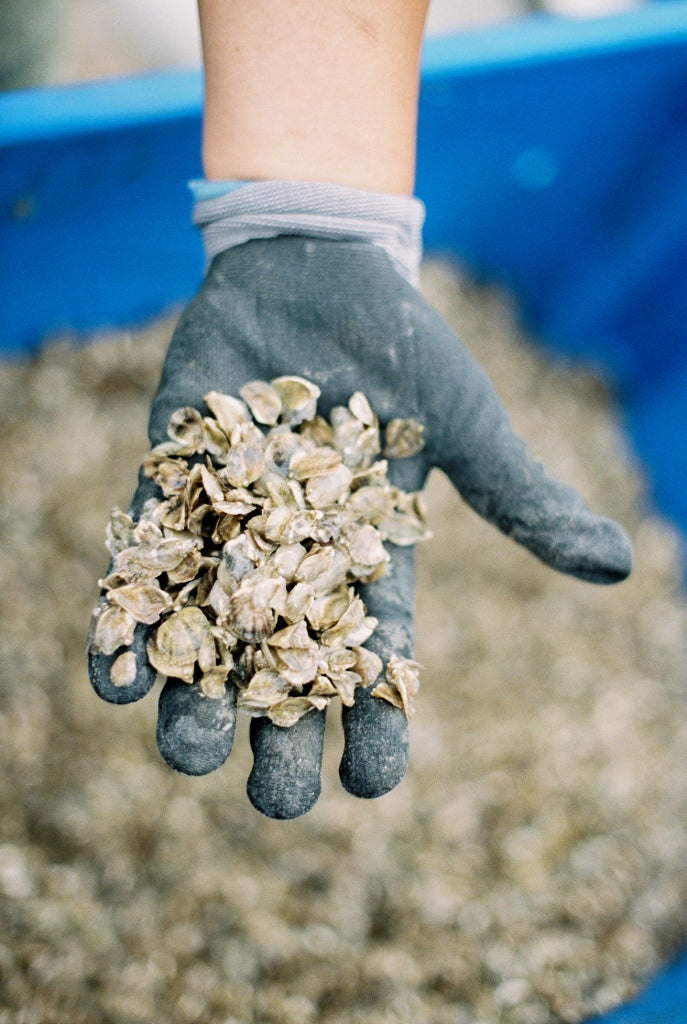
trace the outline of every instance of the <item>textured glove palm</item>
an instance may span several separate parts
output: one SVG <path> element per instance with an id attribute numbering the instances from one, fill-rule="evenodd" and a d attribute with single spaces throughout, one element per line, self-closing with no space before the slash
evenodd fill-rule
<path id="1" fill-rule="evenodd" d="M 410 492 L 421 488 L 432 466 L 442 468 L 466 501 L 482 516 L 555 569 L 598 584 L 625 579 L 631 568 L 631 544 L 618 524 L 593 515 L 573 489 L 549 477 L 516 436 L 484 373 L 457 340 L 442 319 L 396 271 L 385 253 L 374 244 L 283 236 L 239 245 L 215 257 L 199 292 L 180 319 L 170 345 L 148 426 L 152 445 L 164 441 L 169 416 L 179 406 L 203 407 L 203 397 L 210 389 L 236 395 L 245 381 L 297 374 L 318 383 L 322 393 L 317 409 L 325 415 L 362 388 L 382 424 L 395 417 L 413 417 L 425 425 L 426 447 L 419 455 L 390 464 L 392 481 Z M 251 802 L 269 817 L 291 818 L 309 811 L 319 794 L 325 712 L 312 710 L 290 729 L 278 728 L 265 718 L 252 719 L 250 736 L 255 761 L 247 784 Z M 157 740 L 164 759 L 179 771 L 198 776 L 218 768 L 231 753 L 237 700 L 231 685 L 222 700 L 199 699 L 196 686 L 169 679 L 160 694 Z M 403 712 L 370 695 L 369 688 L 360 690 L 354 707 L 342 709 L 345 740 L 340 772 L 343 785 L 354 795 L 373 798 L 391 790 L 403 777 L 408 760 L 408 730 Z M 412 657 L 413 549 L 393 547 L 389 574 L 363 589 L 364 602 L 380 624 L 368 644 L 386 663 L 392 654 Z M 90 655 L 90 678 L 99 696 L 116 703 L 139 699 L 151 689 L 156 676 L 145 657 L 146 627 L 138 627 L 134 648 L 138 666 L 137 683 L 123 691 L 110 683 L 109 668 L 114 656 Z M 152 491 L 151 482 L 142 478 L 131 505 L 135 514 Z"/>

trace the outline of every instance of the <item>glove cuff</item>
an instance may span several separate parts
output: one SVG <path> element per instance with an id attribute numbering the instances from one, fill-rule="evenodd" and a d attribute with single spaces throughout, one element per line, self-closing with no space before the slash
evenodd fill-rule
<path id="1" fill-rule="evenodd" d="M 417 285 L 422 248 L 422 228 L 425 212 L 423 203 L 414 197 L 376 192 L 328 183 L 278 180 L 243 183 L 194 182 L 191 186 L 195 196 L 193 220 L 202 233 L 207 265 L 220 252 L 254 239 L 272 238 L 284 234 L 369 242 L 383 248 L 399 273 L 413 285 Z"/>

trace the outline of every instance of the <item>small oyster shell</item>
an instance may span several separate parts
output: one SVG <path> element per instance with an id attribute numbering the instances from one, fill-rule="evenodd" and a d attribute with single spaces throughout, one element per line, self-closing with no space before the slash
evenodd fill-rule
<path id="1" fill-rule="evenodd" d="M 217 565 L 215 583 L 224 590 L 226 595 L 230 597 L 236 591 L 239 581 L 239 577 L 235 576 L 230 570 L 226 562 L 223 560 Z M 242 574 L 247 576 L 247 573 Z"/>
<path id="2" fill-rule="evenodd" d="M 398 546 L 409 546 L 431 537 L 431 530 L 423 519 L 398 510 L 391 510 L 380 518 L 377 524 L 380 534 L 386 539 Z"/>
<path id="3" fill-rule="evenodd" d="M 114 586 L 144 580 L 152 580 L 164 572 L 171 572 L 178 568 L 191 554 L 194 558 L 196 570 L 200 556 L 195 540 L 175 537 L 163 539 L 155 546 L 142 545 L 126 548 L 115 556 L 107 580 L 118 581 Z M 189 578 L 193 578 L 194 573 Z"/>
<path id="4" fill-rule="evenodd" d="M 304 546 L 297 542 L 281 545 L 269 557 L 269 562 L 270 570 L 278 573 L 284 578 L 287 583 L 292 582 L 296 578 L 296 574 L 306 555 L 306 550 Z"/>
<path id="5" fill-rule="evenodd" d="M 290 515 L 281 533 L 281 538 L 284 543 L 299 542 L 309 540 L 322 544 L 339 539 L 344 525 L 345 519 L 341 511 L 334 506 L 324 510 L 316 509 L 299 509 Z"/>
<path id="6" fill-rule="evenodd" d="M 393 509 L 393 496 L 390 488 L 372 484 L 366 484 L 354 490 L 347 502 L 347 508 L 352 511 L 362 519 L 376 525 L 382 517 L 389 514 Z"/>
<path id="7" fill-rule="evenodd" d="M 154 516 L 142 516 L 136 524 L 133 533 L 133 540 L 135 544 L 145 547 L 155 547 L 160 543 L 163 537 L 162 531 L 159 525 L 155 520 Z M 149 507 L 147 512 L 153 512 L 153 509 Z"/>
<path id="8" fill-rule="evenodd" d="M 292 459 L 302 448 L 303 442 L 300 436 L 282 428 L 277 431 L 274 431 L 267 441 L 265 448 L 265 464 L 267 469 L 279 476 L 286 477 L 289 471 Z"/>
<path id="9" fill-rule="evenodd" d="M 169 497 L 176 494 L 184 488 L 188 473 L 188 466 L 184 459 L 167 456 L 158 452 L 152 451 L 145 456 L 142 466 L 144 474 L 147 478 L 152 479 L 160 488 L 165 496 Z"/>
<path id="10" fill-rule="evenodd" d="M 310 688 L 308 695 L 311 699 L 316 696 L 328 698 L 338 695 L 338 691 L 332 682 L 326 675 L 318 674 L 315 681 Z"/>
<path id="11" fill-rule="evenodd" d="M 311 419 L 303 423 L 299 428 L 299 436 L 310 441 L 318 446 L 327 447 L 334 447 L 334 433 L 331 424 L 322 416 L 318 414 Z"/>
<path id="12" fill-rule="evenodd" d="M 253 575 L 243 579 L 231 597 L 227 622 L 229 629 L 244 641 L 254 643 L 267 638 L 273 632 L 277 615 L 271 606 L 284 580 Z"/>
<path id="13" fill-rule="evenodd" d="M 215 462 L 221 464 L 225 461 L 227 452 L 230 446 L 230 442 L 229 438 L 218 422 L 213 417 L 203 417 L 203 424 L 205 444 L 205 449 Z"/>
<path id="14" fill-rule="evenodd" d="M 203 695 L 211 699 L 219 699 L 224 696 L 229 669 L 225 666 L 217 666 L 205 673 L 200 677 L 199 684 L 200 689 Z"/>
<path id="15" fill-rule="evenodd" d="M 312 419 L 316 412 L 317 399 L 320 395 L 320 388 L 313 383 L 301 377 L 295 376 L 285 376 L 273 379 L 271 383 L 281 400 L 282 404 L 281 421 L 292 426 L 299 424 L 306 420 Z"/>
<path id="16" fill-rule="evenodd" d="M 309 634 L 305 622 L 302 620 L 277 631 L 269 638 L 269 647 L 286 650 L 291 648 L 300 649 L 317 649 L 317 645 L 312 639 Z"/>
<path id="17" fill-rule="evenodd" d="M 155 669 L 163 675 L 178 678 L 189 683 L 193 682 L 195 671 L 195 665 L 203 648 L 207 652 L 211 643 L 213 654 L 211 659 L 205 656 L 205 667 L 208 672 L 214 665 L 214 641 L 210 635 L 210 625 L 202 610 L 195 606 L 187 606 L 174 613 L 162 622 L 148 642 L 147 649 L 148 659 Z"/>
<path id="18" fill-rule="evenodd" d="M 230 612 L 230 596 L 219 582 L 215 581 L 209 593 L 203 602 L 203 605 L 211 608 L 214 612 L 217 620 L 221 621 L 227 619 Z"/>
<path id="19" fill-rule="evenodd" d="M 314 508 L 323 509 L 332 504 L 343 502 L 348 496 L 354 473 L 346 466 L 341 463 L 325 473 L 309 478 L 306 484 L 305 491 L 307 502 Z"/>
<path id="20" fill-rule="evenodd" d="M 107 595 L 109 600 L 129 612 L 137 622 L 150 625 L 158 621 L 162 614 L 172 608 L 172 599 L 169 594 L 162 590 L 156 581 L 126 584 L 116 589 L 109 591 Z"/>
<path id="21" fill-rule="evenodd" d="M 309 583 L 315 594 L 323 594 L 337 588 L 346 581 L 351 557 L 341 548 L 328 545 L 315 544 L 304 557 L 295 571 L 294 578 L 299 581 Z"/>
<path id="22" fill-rule="evenodd" d="M 133 539 L 134 522 L 131 516 L 124 512 L 119 508 L 114 508 L 111 512 L 109 521 L 106 532 L 106 546 L 111 555 L 116 555 L 119 551 L 131 546 Z"/>
<path id="23" fill-rule="evenodd" d="M 228 500 L 213 501 L 213 510 L 224 515 L 239 519 L 251 513 L 258 506 L 255 501 L 249 503 L 237 497 L 228 497 Z"/>
<path id="24" fill-rule="evenodd" d="M 280 702 L 273 705 L 268 709 L 267 714 L 273 724 L 283 728 L 288 728 L 294 725 L 307 713 L 316 708 L 322 710 L 327 701 L 319 704 L 317 696 L 297 696 L 286 698 Z"/>
<path id="25" fill-rule="evenodd" d="M 374 458 L 380 451 L 379 429 L 376 425 L 367 426 L 346 407 L 335 407 L 332 411 L 331 418 L 334 435 L 333 442 L 336 448 L 340 452 L 343 462 L 351 469 L 355 471 L 368 467 Z"/>
<path id="26" fill-rule="evenodd" d="M 227 437 L 231 438 L 234 430 L 242 424 L 248 422 L 250 417 L 247 408 L 243 402 L 232 396 L 215 391 L 210 391 L 204 397 L 204 401 L 214 416 Z"/>
<path id="27" fill-rule="evenodd" d="M 136 620 L 125 608 L 115 605 L 99 605 L 94 611 L 90 633 L 89 650 L 107 655 L 113 655 L 121 646 L 131 646 L 133 642 Z"/>
<path id="28" fill-rule="evenodd" d="M 257 480 L 261 475 L 264 469 L 264 455 L 262 445 L 254 440 L 245 440 L 240 442 L 232 447 L 227 454 L 226 465 L 224 472 L 227 480 L 233 487 L 246 486 Z"/>
<path id="29" fill-rule="evenodd" d="M 206 465 L 200 464 L 200 471 L 203 487 L 208 498 L 213 505 L 217 502 L 221 502 L 224 498 L 224 490 L 217 474 L 214 469 Z"/>
<path id="30" fill-rule="evenodd" d="M 282 677 L 287 680 L 291 688 L 299 690 L 309 683 L 313 682 L 318 672 L 319 659 L 316 645 L 308 648 L 278 649 L 275 656 L 275 667 Z"/>
<path id="31" fill-rule="evenodd" d="M 205 450 L 205 437 L 202 418 L 199 412 L 193 407 L 183 407 L 173 412 L 168 423 L 167 432 L 171 440 L 178 444 L 180 453 L 188 454 L 201 453 Z"/>
<path id="32" fill-rule="evenodd" d="M 397 418 L 390 421 L 386 426 L 383 453 L 386 458 L 408 458 L 417 454 L 425 447 L 424 428 L 422 424 L 412 418 L 404 419 Z"/>
<path id="33" fill-rule="evenodd" d="M 287 623 L 292 624 L 297 622 L 307 617 L 309 618 L 314 598 L 312 587 L 308 583 L 300 582 L 295 584 L 287 594 L 282 614 Z"/>
<path id="34" fill-rule="evenodd" d="M 201 553 L 197 547 L 192 547 L 181 561 L 172 568 L 167 570 L 167 580 L 170 585 L 187 583 L 193 581 L 198 574 L 202 563 L 202 558 Z"/>
<path id="35" fill-rule="evenodd" d="M 208 631 L 204 637 L 198 650 L 197 660 L 199 668 L 203 674 L 210 674 L 215 668 L 217 664 L 217 653 L 215 640 L 209 628 L 208 622 Z"/>
<path id="36" fill-rule="evenodd" d="M 381 658 L 374 652 L 362 647 L 353 648 L 356 658 L 353 668 L 361 676 L 361 685 L 365 686 L 370 685 L 376 681 L 382 672 L 383 664 Z"/>
<path id="37" fill-rule="evenodd" d="M 189 684 L 193 683 L 195 674 L 195 661 L 181 662 L 158 648 L 152 638 L 146 646 L 147 656 L 149 662 L 161 676 L 178 679 Z"/>
<path id="38" fill-rule="evenodd" d="M 305 614 L 308 621 L 315 630 L 320 631 L 333 627 L 341 618 L 352 600 L 352 592 L 347 586 L 343 585 L 335 589 L 327 591 L 321 594 L 312 596 Z M 301 584 L 305 586 L 311 585 Z"/>
<path id="39" fill-rule="evenodd" d="M 351 647 L 362 645 L 371 635 L 378 623 L 374 617 L 367 616 L 365 606 L 360 597 L 354 596 L 346 610 L 336 624 L 322 633 L 322 642 L 327 645 L 335 646 L 340 645 Z"/>
<path id="40" fill-rule="evenodd" d="M 342 464 L 340 456 L 334 449 L 302 445 L 291 456 L 288 473 L 301 482 L 330 472 Z"/>
<path id="41" fill-rule="evenodd" d="M 238 581 L 256 568 L 258 563 L 255 550 L 249 541 L 249 535 L 244 533 L 224 544 L 222 551 L 222 562 L 227 571 Z"/>
<path id="42" fill-rule="evenodd" d="M 349 552 L 353 570 L 358 578 L 365 582 L 375 579 L 385 571 L 390 558 L 375 527 L 369 524 L 365 524 L 356 528 L 347 538 L 345 542 Z"/>
<path id="43" fill-rule="evenodd" d="M 356 663 L 357 657 L 355 652 L 352 648 L 336 647 L 324 647 L 321 651 L 324 669 L 327 675 L 331 677 L 354 667 Z"/>
<path id="44" fill-rule="evenodd" d="M 110 667 L 110 680 L 114 686 L 120 688 L 132 685 L 136 681 L 137 669 L 136 658 L 133 651 L 126 651 L 117 657 Z"/>
<path id="45" fill-rule="evenodd" d="M 175 531 L 184 531 L 187 525 L 187 520 L 185 504 L 179 495 L 175 495 L 160 504 L 160 521 L 163 528 Z"/>
<path id="46" fill-rule="evenodd" d="M 328 675 L 343 704 L 348 707 L 352 707 L 355 702 L 355 690 L 360 682 L 360 676 L 353 672 L 346 671 L 333 675 Z"/>
<path id="47" fill-rule="evenodd" d="M 366 426 L 377 426 L 377 418 L 372 409 L 367 398 L 364 393 L 360 391 L 356 391 L 349 400 L 348 404 L 348 408 L 352 414 Z"/>
<path id="48" fill-rule="evenodd" d="M 271 385 L 265 381 L 258 380 L 249 382 L 242 387 L 239 392 L 256 421 L 265 425 L 274 426 L 278 421 L 282 408 L 282 400 L 277 390 Z"/>
<path id="49" fill-rule="evenodd" d="M 265 539 L 276 544 L 282 542 L 283 535 L 293 516 L 292 510 L 284 506 L 278 506 L 265 514 L 254 518 L 248 523 L 248 528 L 251 532 L 264 535 Z M 283 543 L 291 544 L 305 539 L 306 534 L 299 538 L 293 538 Z"/>
<path id="50" fill-rule="evenodd" d="M 419 689 L 419 671 L 421 667 L 416 661 L 395 656 L 392 656 L 388 663 L 384 682 L 379 683 L 371 692 L 373 696 L 379 697 L 404 711 L 407 719 L 414 713 L 414 700 Z"/>
<path id="51" fill-rule="evenodd" d="M 262 712 L 283 701 L 289 691 L 289 683 L 277 672 L 270 669 L 262 669 L 255 673 L 246 687 L 239 692 L 237 702 L 240 707 L 252 714 Z"/>
<path id="52" fill-rule="evenodd" d="M 278 631 L 269 639 L 268 644 L 275 668 L 291 686 L 299 689 L 314 680 L 317 674 L 319 662 L 318 645 L 309 635 L 305 622 L 301 621 Z"/>
<path id="53" fill-rule="evenodd" d="M 195 606 L 189 606 L 174 613 L 162 622 L 155 632 L 154 638 L 156 648 L 170 658 L 182 663 L 193 663 L 197 659 L 199 651 L 204 641 L 209 634 L 210 625 L 202 609 Z"/>

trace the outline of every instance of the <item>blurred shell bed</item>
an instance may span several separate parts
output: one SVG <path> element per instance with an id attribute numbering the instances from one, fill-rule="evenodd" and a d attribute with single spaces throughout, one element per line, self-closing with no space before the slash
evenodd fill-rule
<path id="1" fill-rule="evenodd" d="M 341 790 L 336 770 L 342 741 L 337 713 L 330 713 L 321 799 L 309 815 L 289 823 L 272 822 L 254 811 L 244 793 L 250 765 L 246 718 L 241 721 L 233 753 L 223 769 L 202 780 L 179 776 L 164 765 L 154 744 L 156 694 L 133 706 L 105 706 L 91 691 L 85 670 L 84 637 L 107 557 L 103 538 L 110 506 L 127 504 L 146 445 L 145 419 L 174 319 L 91 339 L 54 338 L 32 359 L 0 366 L 0 418 L 3 436 L 0 581 L 0 1024 L 113 1024 L 210 1021 L 219 1024 L 549 1024 L 578 1021 L 624 1001 L 687 941 L 687 712 L 684 640 L 687 623 L 679 536 L 648 509 L 641 469 L 634 465 L 612 397 L 592 369 L 556 364 L 519 330 L 509 303 L 498 291 L 478 288 L 453 267 L 427 265 L 422 286 L 489 373 L 518 430 L 551 472 L 576 486 L 595 510 L 621 520 L 635 543 L 636 572 L 616 588 L 597 588 L 559 576 L 476 518 L 438 473 L 430 478 L 427 495 L 434 539 L 419 549 L 416 658 L 424 665 L 417 712 L 411 722 L 411 770 L 396 792 L 367 804 Z"/>

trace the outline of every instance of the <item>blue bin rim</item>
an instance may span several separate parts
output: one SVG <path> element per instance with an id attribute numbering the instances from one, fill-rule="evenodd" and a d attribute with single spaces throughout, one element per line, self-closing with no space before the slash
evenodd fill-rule
<path id="1" fill-rule="evenodd" d="M 594 18 L 572 18 L 548 14 L 535 14 L 510 21 L 485 29 L 428 38 L 425 42 L 422 65 L 423 78 L 445 76 L 447 72 L 472 75 L 480 71 L 486 72 L 548 61 L 559 61 L 678 44 L 687 44 L 687 0 L 673 0 L 665 3 L 649 3 L 618 14 Z"/>

